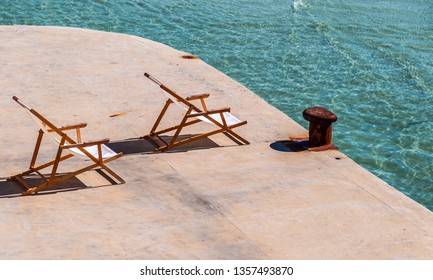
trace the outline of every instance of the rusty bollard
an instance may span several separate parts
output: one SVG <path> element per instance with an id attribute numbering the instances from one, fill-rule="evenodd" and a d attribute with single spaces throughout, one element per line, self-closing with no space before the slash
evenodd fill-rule
<path id="1" fill-rule="evenodd" d="M 332 123 L 337 121 L 337 116 L 333 113 L 325 108 L 320 106 L 316 106 L 308 108 L 303 111 L 303 116 L 309 123 L 309 139 L 308 144 L 309 150 L 314 151 L 322 151 L 330 149 L 336 149 L 336 146 L 332 144 Z"/>

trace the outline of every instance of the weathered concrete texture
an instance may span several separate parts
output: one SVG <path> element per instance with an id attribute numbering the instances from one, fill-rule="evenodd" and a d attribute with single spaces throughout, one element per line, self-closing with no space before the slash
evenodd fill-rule
<path id="1" fill-rule="evenodd" d="M 155 42 L 132 36 L 68 28 L 49 27 L 3 26 L 0 30 L 0 158 L 0 177 L 6 178 L 27 168 L 37 134 L 37 127 L 31 119 L 11 98 L 15 95 L 58 125 L 87 122 L 83 137 L 88 140 L 108 137 L 114 141 L 113 148 L 127 155 L 108 165 L 126 180 L 126 184 L 113 185 L 94 170 L 81 175 L 58 187 L 73 187 L 79 189 L 22 197 L 6 198 L 18 192 L 14 182 L 0 180 L 0 259 L 429 259 L 433 258 L 433 214 L 363 169 L 339 151 L 313 152 L 305 151 L 295 152 L 278 141 L 307 136 L 306 130 L 247 89 L 199 59 L 182 59 L 184 53 Z M 143 77 L 143 72 L 149 72 L 183 96 L 205 92 L 212 93 L 208 103 L 215 108 L 230 106 L 234 115 L 249 123 L 235 130 L 251 141 L 251 145 L 239 146 L 223 135 L 214 136 L 174 152 L 153 153 L 148 143 L 135 138 L 148 133 L 166 98 L 158 87 Z M 54 155 L 56 148 L 51 141 L 45 141 L 40 160 L 48 159 Z M 63 165 L 61 171 L 68 172 L 83 162 L 77 159 Z M 182 112 L 174 108 L 170 113 L 173 126 Z M 199 130 L 188 130 L 183 133 L 195 133 Z M 209 129 L 206 124 L 197 129 Z"/>

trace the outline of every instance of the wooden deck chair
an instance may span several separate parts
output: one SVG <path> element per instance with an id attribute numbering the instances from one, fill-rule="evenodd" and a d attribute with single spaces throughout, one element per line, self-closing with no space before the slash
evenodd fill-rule
<path id="1" fill-rule="evenodd" d="M 200 94 L 194 95 L 184 98 L 179 95 L 175 92 L 164 85 L 154 77 L 147 73 L 143 75 L 155 83 L 167 94 L 168 98 L 161 112 L 155 122 L 149 134 L 142 137 L 150 140 L 158 147 L 157 150 L 163 151 L 193 141 L 219 133 L 225 133 L 240 144 L 249 144 L 248 141 L 233 131 L 234 128 L 247 124 L 247 121 L 241 121 L 230 113 L 230 108 L 224 108 L 209 110 L 207 107 L 204 99 L 210 96 L 207 94 Z M 185 111 L 185 114 L 179 124 L 168 128 L 158 130 L 158 127 L 166 112 L 169 106 L 174 103 Z M 185 127 L 198 123 L 203 122 L 211 124 L 217 127 L 215 130 L 190 137 L 182 140 L 178 140 L 181 130 Z M 164 133 L 170 132 L 175 131 L 173 136 L 168 143 L 160 136 Z M 189 101 L 199 100 L 202 108 L 200 108 Z"/>
<path id="2" fill-rule="evenodd" d="M 87 127 L 87 123 L 58 127 L 50 122 L 35 110 L 25 104 L 15 96 L 12 98 L 27 111 L 37 123 L 40 128 L 33 154 L 30 164 L 29 169 L 19 174 L 10 177 L 9 180 L 17 180 L 26 190 L 21 194 L 26 195 L 38 192 L 59 183 L 69 179 L 79 174 L 92 169 L 98 167 L 105 171 L 121 183 L 125 183 L 122 178 L 105 165 L 110 162 L 122 156 L 124 154 L 115 152 L 105 145 L 109 142 L 109 138 L 97 141 L 85 142 L 81 142 L 81 128 Z M 54 159 L 43 164 L 36 165 L 36 161 L 38 156 L 39 150 L 44 134 L 49 134 L 58 146 L 56 155 Z M 61 162 L 74 156 L 75 155 L 85 157 L 91 161 L 91 164 L 78 170 L 66 174 L 61 176 L 56 176 L 57 169 Z M 33 187 L 26 183 L 25 176 L 37 173 L 45 182 L 37 186 Z M 68 130 L 75 130 L 76 137 L 76 141 L 65 133 Z M 41 170 L 53 166 L 49 175 L 42 175 Z M 63 152 L 69 152 L 63 155 Z"/>

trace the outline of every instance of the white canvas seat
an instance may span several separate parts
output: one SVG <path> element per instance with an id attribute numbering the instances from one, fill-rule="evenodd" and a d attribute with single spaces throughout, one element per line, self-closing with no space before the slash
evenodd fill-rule
<path id="1" fill-rule="evenodd" d="M 233 115 L 227 112 L 224 112 L 223 115 L 223 119 L 224 117 L 225 121 L 229 127 L 237 124 L 243 122 L 237 118 Z M 220 115 L 221 114 L 210 114 L 209 117 L 213 119 L 222 125 L 223 125 L 223 121 Z M 213 124 L 210 120 L 204 117 L 198 117 L 198 119 L 208 123 Z"/>
<path id="2" fill-rule="evenodd" d="M 102 153 L 101 157 L 103 158 L 101 159 L 106 159 L 117 155 L 117 153 L 112 150 L 106 145 L 102 144 L 104 145 L 101 145 Z M 89 147 L 84 147 L 85 150 L 89 153 L 96 158 L 100 157 L 99 156 L 98 147 L 96 146 L 91 146 Z M 86 157 L 86 154 L 81 151 L 80 149 L 76 148 L 70 148 L 68 150 L 75 154 L 85 157 Z"/>

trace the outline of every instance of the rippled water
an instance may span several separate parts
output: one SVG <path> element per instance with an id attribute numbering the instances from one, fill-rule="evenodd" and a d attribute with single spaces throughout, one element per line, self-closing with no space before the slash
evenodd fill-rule
<path id="1" fill-rule="evenodd" d="M 427 0 L 361 0 L 236 0 L 176 1 L 172 0 L 126 1 L 91 0 L 83 1 L 49 0 L 17 1 L 0 0 L 0 24 L 7 25 L 18 24 L 71 26 L 132 34 L 158 41 L 195 55 L 237 80 L 306 127 L 308 126 L 301 113 L 305 108 L 316 105 L 324 106 L 338 115 L 339 119 L 335 125 L 333 142 L 345 153 L 357 162 L 404 193 L 433 211 L 433 115 L 431 106 L 433 102 L 433 1 Z"/>

